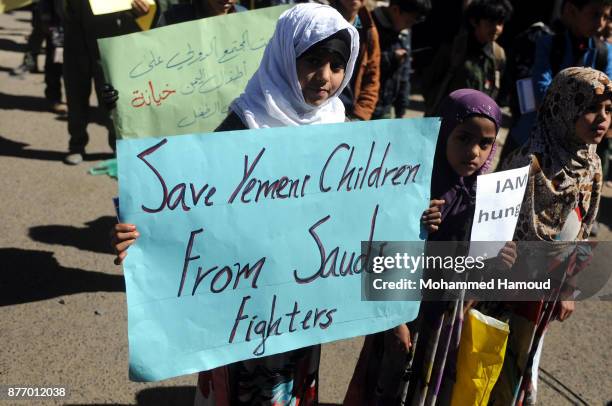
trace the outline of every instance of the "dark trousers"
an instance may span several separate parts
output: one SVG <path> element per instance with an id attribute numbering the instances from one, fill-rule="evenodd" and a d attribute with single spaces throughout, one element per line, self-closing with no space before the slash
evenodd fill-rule
<path id="1" fill-rule="evenodd" d="M 98 56 L 96 39 L 79 24 L 66 24 L 65 28 L 64 59 L 63 69 L 68 109 L 68 131 L 70 136 L 69 149 L 71 153 L 83 153 L 88 142 L 89 138 L 87 131 L 90 110 L 89 101 L 91 93 L 91 82 L 93 78 L 98 101 L 102 100 L 101 94 L 104 81 L 104 76 Z M 104 119 L 103 123 L 108 130 L 108 141 L 111 148 L 115 151 L 116 134 L 109 113 L 105 110 L 103 115 Z"/>
<path id="2" fill-rule="evenodd" d="M 51 36 L 49 35 L 46 39 L 46 48 L 45 71 L 45 85 L 46 83 L 45 94 L 46 98 L 52 102 L 60 102 L 62 97 L 61 77 L 62 77 L 63 63 L 55 63 L 54 59 L 56 48 L 53 43 Z"/>
<path id="3" fill-rule="evenodd" d="M 35 5 L 32 10 L 32 30 L 27 42 L 26 51 L 26 55 L 29 55 L 34 58 L 40 53 L 42 48 L 42 44 L 45 38 L 44 27 L 40 18 L 40 13 L 37 6 Z"/>

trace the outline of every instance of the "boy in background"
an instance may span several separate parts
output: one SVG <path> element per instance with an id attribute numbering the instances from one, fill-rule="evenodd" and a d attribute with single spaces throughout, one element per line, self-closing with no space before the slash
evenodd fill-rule
<path id="1" fill-rule="evenodd" d="M 391 0 L 388 7 L 378 7 L 373 11 L 372 16 L 378 32 L 381 53 L 380 70 L 380 86 L 378 102 L 371 119 L 391 118 L 391 108 L 394 107 L 396 117 L 402 117 L 409 104 L 410 86 L 410 36 L 401 32 L 409 29 L 417 23 L 424 20 L 424 18 L 431 9 L 431 0 Z"/>
<path id="2" fill-rule="evenodd" d="M 565 0 L 562 5 L 561 19 L 553 24 L 554 34 L 544 35 L 537 41 L 533 74 L 533 81 L 535 97 L 539 105 L 554 76 L 560 71 L 568 67 L 577 66 L 591 67 L 602 71 L 608 75 L 612 74 L 612 46 L 599 39 L 598 34 L 606 24 L 612 8 L 612 0 Z"/>
<path id="3" fill-rule="evenodd" d="M 431 69 L 423 76 L 423 94 L 425 98 L 425 115 L 430 116 L 438 115 L 441 101 L 450 93 L 461 88 L 468 88 L 478 90 L 496 99 L 498 95 L 505 66 L 506 58 L 504 50 L 496 41 L 503 32 L 504 24 L 510 19 L 513 9 L 508 0 L 473 0 L 468 6 L 465 12 L 465 27 L 453 42 L 451 46 L 441 48 L 431 64 Z"/>
<path id="4" fill-rule="evenodd" d="M 63 12 L 63 0 L 41 0 L 32 4 L 32 23 L 33 29 L 28 39 L 26 50 L 22 64 L 10 73 L 22 79 L 27 72 L 34 73 L 39 72 L 37 61 L 44 40 L 45 44 L 45 63 L 44 67 L 45 81 L 45 96 L 48 102 L 49 110 L 60 115 L 65 115 L 67 111 L 66 104 L 62 102 L 62 88 L 61 84 L 63 52 L 63 28 L 62 24 Z"/>
<path id="5" fill-rule="evenodd" d="M 101 65 L 97 39 L 120 35 L 140 31 L 135 19 L 137 10 L 101 15 L 94 15 L 90 6 L 89 0 L 64 0 L 64 39 L 63 72 L 68 111 L 69 150 L 63 161 L 69 165 L 78 165 L 84 160 L 85 148 L 89 140 L 87 126 L 90 121 L 90 108 L 89 101 L 92 88 L 92 79 L 98 100 L 102 101 L 102 89 L 104 82 L 104 76 Z M 115 151 L 116 134 L 109 114 L 104 107 L 103 103 L 99 103 L 102 110 L 101 119 L 103 125 L 107 128 L 109 146 Z"/>
<path id="6" fill-rule="evenodd" d="M 365 6 L 363 0 L 331 0 L 330 5 L 339 11 L 344 18 L 357 29 L 359 36 L 359 53 L 355 65 L 355 70 L 349 83 L 339 96 L 345 107 L 345 114 L 349 120 L 370 120 L 378 102 L 380 86 L 380 49 L 378 33 L 370 12 Z"/>
<path id="7" fill-rule="evenodd" d="M 552 25 L 552 33 L 545 33 L 537 40 L 532 75 L 533 91 L 536 105 L 540 104 L 555 75 L 560 71 L 569 67 L 589 67 L 602 71 L 608 76 L 612 75 L 612 45 L 598 36 L 606 26 L 612 10 L 612 0 L 564 0 L 561 9 L 561 18 Z M 502 153 L 503 158 L 513 150 L 523 145 L 528 139 L 536 117 L 536 110 L 523 114 L 511 130 Z M 601 155 L 604 166 L 604 179 L 607 179 L 608 163 L 607 157 L 604 151 L 608 149 L 608 139 L 598 145 L 598 151 Z M 596 236 L 598 229 L 598 222 L 592 226 L 592 234 Z"/>

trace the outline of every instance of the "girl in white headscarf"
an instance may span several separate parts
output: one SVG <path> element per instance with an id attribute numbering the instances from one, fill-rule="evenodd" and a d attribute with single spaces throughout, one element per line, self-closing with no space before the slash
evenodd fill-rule
<path id="1" fill-rule="evenodd" d="M 358 31 L 351 25 L 333 8 L 318 4 L 300 4 L 281 14 L 275 32 L 266 49 L 260 66 L 249 82 L 243 94 L 232 103 L 230 114 L 215 131 L 221 131 L 343 122 L 345 118 L 344 107 L 338 96 L 350 80 L 359 48 Z M 236 363 L 199 374 L 195 405 L 313 405 L 318 403 L 318 373 L 320 354 L 320 345 L 280 354 Z M 117 224 L 113 236 L 113 245 L 117 253 L 115 263 L 120 264 L 127 254 L 127 248 L 134 243 L 139 234 L 134 224 Z"/>
<path id="2" fill-rule="evenodd" d="M 278 22 L 275 32 L 266 49 L 259 68 L 250 80 L 243 94 L 233 102 L 230 108 L 245 128 L 257 128 L 332 123 L 345 121 L 345 113 L 343 105 L 338 96 L 350 81 L 359 47 L 357 30 L 344 20 L 340 14 L 330 7 L 318 4 L 300 4 L 282 14 Z M 228 130 L 227 122 L 237 123 L 231 114 L 216 131 Z"/>

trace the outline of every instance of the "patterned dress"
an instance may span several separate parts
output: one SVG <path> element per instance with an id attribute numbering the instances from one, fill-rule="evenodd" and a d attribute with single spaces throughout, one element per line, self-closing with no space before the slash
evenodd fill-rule
<path id="1" fill-rule="evenodd" d="M 532 168 L 515 234 L 521 258 L 522 246 L 528 247 L 530 241 L 569 241 L 586 240 L 597 214 L 602 186 L 601 164 L 594 144 L 585 144 L 576 134 L 576 122 L 596 102 L 612 98 L 612 85 L 606 74 L 590 68 L 569 68 L 560 72 L 553 81 L 538 113 L 538 121 L 527 144 L 510 155 L 504 167 L 508 169 L 520 167 L 531 163 Z M 561 249 L 555 259 L 555 267 L 564 267 L 566 284 L 555 295 L 546 300 L 513 304 L 510 319 L 510 333 L 505 361 L 501 375 L 492 393 L 490 405 L 532 405 L 536 404 L 538 362 L 547 325 L 557 317 L 560 299 L 571 296 L 571 280 L 583 267 L 587 259 L 578 253 Z"/>
<path id="2" fill-rule="evenodd" d="M 463 300 L 441 301 L 422 301 L 418 319 L 408 325 L 411 332 L 412 346 L 410 355 L 403 353 L 392 343 L 393 335 L 387 332 L 367 337 L 345 400 L 345 406 L 362 405 L 446 405 L 452 393 L 455 373 L 455 365 L 464 313 Z M 475 205 L 477 175 L 486 173 L 490 170 L 495 151 L 495 143 L 491 149 L 488 158 L 476 172 L 469 176 L 461 177 L 451 167 L 446 158 L 447 141 L 454 129 L 471 116 L 485 117 L 491 120 L 498 130 L 501 124 L 501 111 L 493 99 L 481 92 L 471 89 L 460 89 L 450 94 L 443 105 L 442 121 L 435 154 L 431 193 L 432 198 L 446 200 L 441 212 L 442 220 L 439 229 L 428 237 L 428 241 L 453 241 L 455 245 L 455 255 L 467 255 L 467 246 L 464 242 L 469 240 Z M 428 251 L 432 246 L 427 245 L 428 255 L 438 255 Z M 442 256 L 448 255 L 448 245 Z"/>

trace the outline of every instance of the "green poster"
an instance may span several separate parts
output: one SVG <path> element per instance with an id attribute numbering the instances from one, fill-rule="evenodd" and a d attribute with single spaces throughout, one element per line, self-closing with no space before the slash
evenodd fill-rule
<path id="1" fill-rule="evenodd" d="M 119 91 L 119 99 L 113 116 L 118 136 L 127 139 L 209 132 L 215 129 L 227 115 L 230 103 L 244 90 L 248 81 L 258 67 L 266 45 L 272 36 L 278 17 L 290 6 L 278 6 L 259 10 L 236 13 L 163 27 L 148 31 L 98 40 L 106 79 Z"/>

